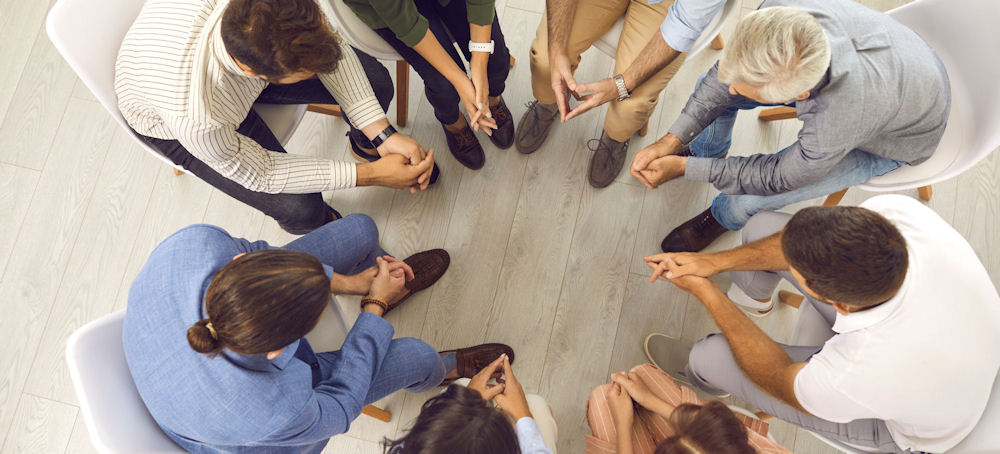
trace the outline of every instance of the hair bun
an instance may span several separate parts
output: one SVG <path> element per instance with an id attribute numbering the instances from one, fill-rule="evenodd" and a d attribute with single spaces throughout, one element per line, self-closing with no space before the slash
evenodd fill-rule
<path id="1" fill-rule="evenodd" d="M 187 330 L 187 340 L 192 349 L 199 353 L 214 355 L 221 350 L 220 343 L 217 338 L 217 334 L 213 333 L 214 330 L 209 325 L 208 319 L 202 319 L 197 322 Z"/>

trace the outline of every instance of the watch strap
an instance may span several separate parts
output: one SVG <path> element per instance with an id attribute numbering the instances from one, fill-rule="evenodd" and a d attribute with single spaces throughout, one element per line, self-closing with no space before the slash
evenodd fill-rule
<path id="1" fill-rule="evenodd" d="M 469 52 L 487 52 L 493 54 L 495 47 L 494 40 L 491 40 L 487 43 L 481 43 L 477 42 L 469 41 Z"/>
<path id="2" fill-rule="evenodd" d="M 626 87 L 622 74 L 618 74 L 613 77 L 619 96 L 616 101 L 623 101 L 630 98 L 631 96 Z"/>
<path id="3" fill-rule="evenodd" d="M 374 138 L 371 139 L 373 146 L 377 148 L 377 147 L 381 146 L 383 142 L 398 131 L 391 125 L 389 125 Z"/>

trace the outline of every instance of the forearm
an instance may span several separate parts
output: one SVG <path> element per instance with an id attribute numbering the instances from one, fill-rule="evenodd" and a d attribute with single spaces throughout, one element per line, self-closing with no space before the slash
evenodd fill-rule
<path id="1" fill-rule="evenodd" d="M 616 423 L 617 441 L 617 454 L 634 454 L 632 439 L 632 429 L 631 425 L 619 424 Z"/>
<path id="2" fill-rule="evenodd" d="M 769 236 L 756 241 L 745 244 L 729 250 L 708 254 L 710 259 L 715 262 L 719 272 L 730 271 L 746 271 L 769 270 L 773 271 L 788 270 L 789 266 L 781 249 L 782 230 Z"/>
<path id="3" fill-rule="evenodd" d="M 680 52 L 670 47 L 663 39 L 661 33 L 655 33 L 643 50 L 626 70 L 622 74 L 628 91 L 631 92 L 636 88 L 676 59 Z"/>
<path id="4" fill-rule="evenodd" d="M 479 25 L 470 23 L 470 40 L 479 43 L 486 43 L 490 42 L 492 25 Z M 470 65 L 485 70 L 489 60 L 490 54 L 485 52 L 472 52 Z"/>
<path id="5" fill-rule="evenodd" d="M 659 398 L 655 398 L 650 402 L 646 402 L 643 407 L 659 415 L 668 420 L 676 407 L 665 401 Z"/>
<path id="6" fill-rule="evenodd" d="M 546 10 L 547 20 L 549 53 L 550 57 L 565 55 L 568 51 L 568 41 L 577 4 L 576 0 L 548 0 L 546 3 Z"/>
<path id="7" fill-rule="evenodd" d="M 467 78 L 465 71 L 459 68 L 440 44 L 432 32 L 428 29 L 424 36 L 413 48 L 416 51 L 426 60 L 442 75 L 454 85 L 468 79 Z"/>
<path id="8" fill-rule="evenodd" d="M 361 295 L 366 292 L 356 288 L 352 281 L 351 277 L 337 273 L 333 273 L 330 282 L 330 288 L 332 293 L 337 294 L 344 294 Z"/>

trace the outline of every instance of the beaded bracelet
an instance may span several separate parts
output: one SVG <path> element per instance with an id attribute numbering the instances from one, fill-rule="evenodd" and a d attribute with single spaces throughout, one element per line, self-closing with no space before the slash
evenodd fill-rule
<path id="1" fill-rule="evenodd" d="M 365 306 L 371 304 L 375 304 L 382 308 L 384 313 L 388 311 L 389 307 L 386 303 L 376 298 L 370 297 L 363 297 L 360 303 L 361 310 L 364 311 Z"/>

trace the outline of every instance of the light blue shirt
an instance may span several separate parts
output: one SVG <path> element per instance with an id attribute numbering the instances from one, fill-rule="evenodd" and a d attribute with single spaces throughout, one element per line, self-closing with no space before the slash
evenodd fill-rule
<path id="1" fill-rule="evenodd" d="M 518 440 L 522 454 L 552 454 L 551 448 L 547 447 L 536 423 L 534 419 L 530 417 L 522 417 L 515 424 Z"/>
<path id="2" fill-rule="evenodd" d="M 668 14 L 660 26 L 660 31 L 665 42 L 672 48 L 680 52 L 688 52 L 707 26 L 722 7 L 727 0 L 675 0 L 668 10 Z M 661 3 L 665 0 L 648 0 L 649 5 Z"/>

